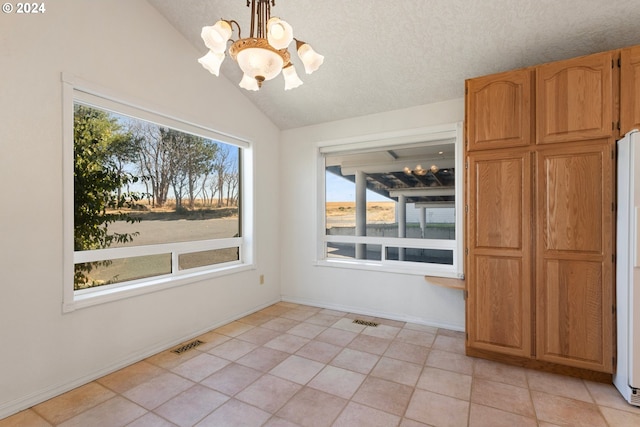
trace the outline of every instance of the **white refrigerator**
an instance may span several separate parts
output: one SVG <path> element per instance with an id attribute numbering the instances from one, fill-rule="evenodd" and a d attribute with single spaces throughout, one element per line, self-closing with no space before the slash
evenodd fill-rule
<path id="1" fill-rule="evenodd" d="M 617 321 L 617 368 L 613 377 L 614 384 L 626 400 L 631 404 L 640 406 L 640 215 L 640 131 L 634 130 L 618 141 L 617 178 L 617 212 L 616 299 Z"/>

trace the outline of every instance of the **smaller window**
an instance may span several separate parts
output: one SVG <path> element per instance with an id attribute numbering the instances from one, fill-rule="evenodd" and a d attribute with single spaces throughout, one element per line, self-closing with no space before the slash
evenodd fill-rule
<path id="1" fill-rule="evenodd" d="M 461 160 L 460 125 L 454 125 L 446 132 L 422 133 L 416 134 L 414 143 L 411 136 L 386 141 L 382 138 L 369 141 L 353 141 L 348 144 L 323 144 L 320 149 L 323 205 L 320 262 L 327 261 L 328 265 L 363 266 L 389 270 L 455 277 L 462 277 L 461 249 L 462 245 L 462 187 L 456 184 L 462 181 Z"/>

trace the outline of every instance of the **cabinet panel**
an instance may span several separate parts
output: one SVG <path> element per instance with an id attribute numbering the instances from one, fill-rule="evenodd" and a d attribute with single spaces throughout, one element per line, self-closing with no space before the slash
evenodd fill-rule
<path id="1" fill-rule="evenodd" d="M 613 51 L 542 65 L 536 68 L 536 89 L 537 143 L 547 143 L 562 142 L 613 136 L 613 63 L 615 54 Z"/>
<path id="2" fill-rule="evenodd" d="M 600 214 L 603 205 L 602 182 L 604 177 L 602 152 L 578 152 L 572 150 L 543 154 L 540 169 L 545 187 L 541 193 L 543 221 L 541 227 L 545 251 L 576 251 L 600 254 L 602 249 L 603 218 Z"/>
<path id="3" fill-rule="evenodd" d="M 468 208 L 467 224 L 469 248 L 466 279 L 468 292 L 467 305 L 467 321 L 468 343 L 470 347 L 523 357 L 530 357 L 532 344 L 531 285 L 531 153 L 526 150 L 501 150 L 497 152 L 480 152 L 470 154 L 468 158 Z"/>
<path id="4" fill-rule="evenodd" d="M 640 46 L 636 46 L 621 50 L 620 100 L 621 104 L 620 116 L 621 126 L 621 136 L 634 129 L 640 129 Z"/>
<path id="5" fill-rule="evenodd" d="M 536 315 L 537 359 L 602 372 L 612 372 L 612 337 L 613 272 L 612 245 L 614 228 L 612 207 L 613 191 L 614 161 L 612 157 L 614 139 L 550 146 L 537 152 L 537 184 L 536 301 Z"/>
<path id="6" fill-rule="evenodd" d="M 471 308 L 468 312 L 471 317 L 468 323 L 469 342 L 472 347 L 479 349 L 498 351 L 504 354 L 526 357 L 530 357 L 531 351 L 531 292 L 528 277 L 530 273 L 521 258 L 512 258 L 489 255 L 479 255 L 474 257 L 473 270 L 473 290 L 470 304 Z"/>
<path id="7" fill-rule="evenodd" d="M 529 169 L 527 162 L 529 157 L 525 157 L 521 154 L 507 154 L 501 153 L 499 157 L 495 155 L 489 156 L 476 156 L 470 157 L 470 173 L 473 173 L 470 191 L 474 222 L 473 227 L 475 231 L 474 247 L 479 248 L 493 248 L 521 250 L 523 245 L 523 216 L 527 207 L 523 198 L 527 194 L 531 194 L 527 185 L 529 180 L 525 175 Z"/>
<path id="8" fill-rule="evenodd" d="M 524 69 L 468 80 L 466 84 L 467 138 L 469 151 L 506 147 L 526 146 L 532 142 L 532 118 L 533 72 L 529 69 Z"/>
<path id="9" fill-rule="evenodd" d="M 541 360 L 611 373 L 612 366 L 611 291 L 610 280 L 604 280 L 610 270 L 604 263 L 574 260 L 549 259 L 544 261 L 541 284 L 538 288 L 537 303 L 537 357 Z"/>

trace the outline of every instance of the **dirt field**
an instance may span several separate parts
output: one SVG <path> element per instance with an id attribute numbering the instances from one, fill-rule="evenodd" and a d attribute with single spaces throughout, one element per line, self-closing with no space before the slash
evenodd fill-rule
<path id="1" fill-rule="evenodd" d="M 355 202 L 326 202 L 327 227 L 340 226 L 344 227 L 351 226 L 355 226 Z M 369 202 L 367 205 L 367 223 L 372 224 L 395 223 L 395 202 Z"/>

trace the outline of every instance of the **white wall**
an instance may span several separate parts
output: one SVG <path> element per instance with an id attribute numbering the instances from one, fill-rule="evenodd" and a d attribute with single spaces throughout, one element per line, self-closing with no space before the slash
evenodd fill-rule
<path id="1" fill-rule="evenodd" d="M 317 189 L 317 147 L 320 142 L 460 122 L 464 117 L 464 105 L 463 98 L 445 102 L 296 129 L 283 131 L 281 139 L 281 204 L 281 259 L 282 295 L 284 300 L 318 305 L 367 314 L 382 316 L 463 330 L 464 326 L 464 304 L 462 291 L 444 288 L 426 283 L 422 276 L 376 272 L 314 265 L 316 258 L 316 235 L 318 214 Z"/>
<path id="2" fill-rule="evenodd" d="M 144 1 L 118 0 L 58 0 L 46 2 L 47 11 L 41 15 L 0 15 L 0 181 L 2 185 L 2 204 L 0 208 L 0 404 L 0 418 L 185 339 L 280 299 L 279 254 L 272 249 L 279 246 L 278 195 L 279 130 L 250 104 L 236 85 L 208 73 L 196 61 L 202 54 L 177 33 L 156 10 Z M 241 273 L 62 314 L 62 111 L 61 72 L 67 72 L 129 98 L 141 100 L 168 113 L 218 130 L 254 141 L 257 164 L 256 195 L 257 269 Z M 266 284 L 259 286 L 258 275 L 265 274 Z"/>

